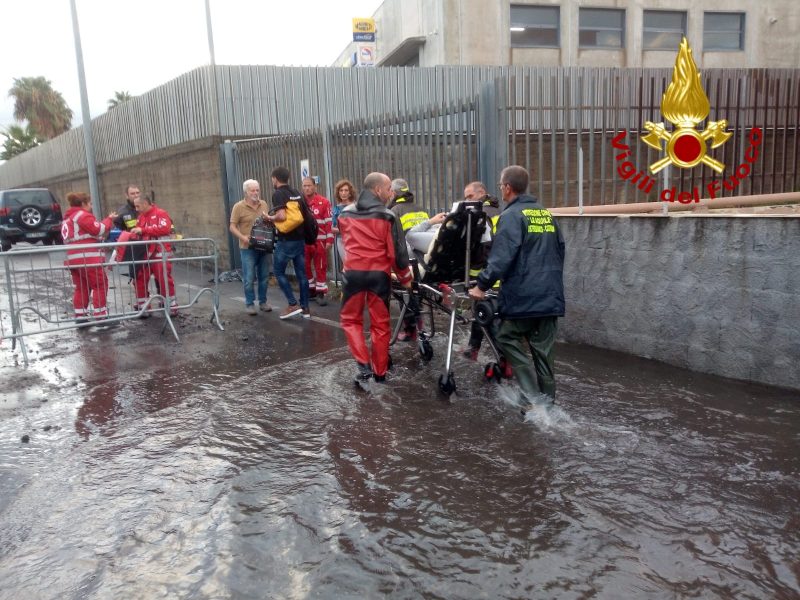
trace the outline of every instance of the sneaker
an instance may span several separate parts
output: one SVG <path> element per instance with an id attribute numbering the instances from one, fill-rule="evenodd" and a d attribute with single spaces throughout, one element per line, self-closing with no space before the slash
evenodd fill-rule
<path id="1" fill-rule="evenodd" d="M 263 312 L 272 312 L 273 308 L 272 306 L 266 303 L 262 303 L 259 305 L 259 309 Z"/>
<path id="2" fill-rule="evenodd" d="M 376 383 L 385 383 L 386 381 L 386 375 L 379 375 L 375 374 L 374 373 L 373 378 Z"/>
<path id="3" fill-rule="evenodd" d="M 469 346 L 462 352 L 462 356 L 468 359 L 473 361 L 477 361 L 479 352 L 479 348 L 471 347 L 473 346 Z"/>
<path id="4" fill-rule="evenodd" d="M 320 306 L 326 306 L 328 303 L 326 299 L 325 298 L 325 294 L 323 293 L 318 293 L 316 297 L 317 304 Z"/>
<path id="5" fill-rule="evenodd" d="M 362 386 L 368 382 L 373 375 L 371 368 L 368 364 L 357 363 L 358 369 L 353 379 L 354 383 L 358 386 Z"/>
<path id="6" fill-rule="evenodd" d="M 172 301 L 170 305 L 170 316 L 173 317 L 177 317 L 178 315 L 178 306 L 177 302 Z"/>
<path id="7" fill-rule="evenodd" d="M 280 319 L 286 319 L 299 314 L 303 311 L 300 306 L 296 304 L 292 304 L 294 305 L 289 305 L 283 310 L 279 316 Z"/>
<path id="8" fill-rule="evenodd" d="M 308 319 L 311 317 L 310 310 L 307 308 L 302 308 L 302 317 Z"/>
<path id="9" fill-rule="evenodd" d="M 313 299 L 314 298 L 317 296 L 316 288 L 311 288 L 310 286 L 309 291 L 309 297 Z"/>
<path id="10" fill-rule="evenodd" d="M 249 315 L 253 316 L 257 315 L 257 311 L 254 305 L 251 304 L 246 306 L 246 311 Z"/>

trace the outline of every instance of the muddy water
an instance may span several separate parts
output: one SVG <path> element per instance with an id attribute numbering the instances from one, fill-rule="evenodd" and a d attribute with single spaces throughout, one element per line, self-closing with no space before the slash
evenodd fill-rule
<path id="1" fill-rule="evenodd" d="M 5 598 L 338 598 L 794 598 L 800 596 L 800 403 L 796 394 L 704 376 L 613 353 L 569 346 L 559 347 L 559 408 L 524 421 L 506 405 L 509 389 L 481 382 L 479 366 L 458 359 L 455 366 L 460 394 L 444 404 L 434 392 L 439 362 L 424 367 L 410 350 L 398 351 L 391 383 L 368 395 L 350 386 L 351 362 L 343 348 L 258 369 L 245 354 L 168 371 L 168 356 L 157 374 L 132 372 L 115 381 L 80 379 L 65 397 L 10 416 L 0 424 L 0 594 Z M 29 444 L 19 444 L 18 431 L 36 431 Z M 114 368 L 112 351 L 96 355 Z"/>

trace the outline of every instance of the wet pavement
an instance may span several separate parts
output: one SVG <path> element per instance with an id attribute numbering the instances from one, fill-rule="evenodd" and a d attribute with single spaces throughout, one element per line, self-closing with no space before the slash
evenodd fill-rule
<path id="1" fill-rule="evenodd" d="M 394 349 L 395 366 L 387 385 L 360 392 L 351 385 L 353 365 L 336 322 L 337 307 L 313 308 L 313 320 L 279 321 L 276 312 L 249 317 L 242 311 L 240 283 L 223 284 L 223 333 L 214 329 L 201 305 L 177 320 L 181 344 L 162 334 L 158 317 L 105 331 L 72 332 L 30 338 L 31 369 L 14 368 L 8 341 L 0 345 L 0 598 L 46 598 L 800 598 L 800 393 L 702 375 L 610 351 L 570 345 L 558 346 L 559 405 L 549 413 L 535 412 L 525 421 L 507 405 L 513 388 L 483 381 L 481 365 L 457 357 L 454 366 L 459 392 L 446 403 L 437 393 L 445 337 L 434 339 L 434 361 L 424 364 L 410 344 Z M 269 301 L 282 307 L 276 288 Z"/>

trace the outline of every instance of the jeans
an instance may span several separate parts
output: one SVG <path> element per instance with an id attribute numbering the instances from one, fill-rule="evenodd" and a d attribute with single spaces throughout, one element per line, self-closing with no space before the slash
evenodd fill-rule
<path id="1" fill-rule="evenodd" d="M 265 304 L 267 300 L 268 274 L 268 253 L 251 249 L 240 249 L 241 256 L 243 281 L 245 300 L 247 307 L 253 305 L 255 300 L 254 287 L 254 282 L 257 278 L 258 284 L 258 296 L 259 304 Z"/>
<path id="2" fill-rule="evenodd" d="M 286 268 L 290 259 L 293 264 L 293 269 L 298 282 L 301 307 L 307 309 L 309 304 L 309 296 L 308 283 L 305 272 L 305 244 L 303 240 L 278 240 L 275 245 L 273 261 L 273 268 L 276 279 L 290 306 L 298 304 L 286 274 Z"/>

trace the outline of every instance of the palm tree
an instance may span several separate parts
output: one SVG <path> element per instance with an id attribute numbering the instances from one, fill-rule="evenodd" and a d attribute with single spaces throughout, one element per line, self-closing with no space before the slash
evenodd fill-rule
<path id="1" fill-rule="evenodd" d="M 128 92 L 126 91 L 114 91 L 114 97 L 108 100 L 108 110 L 110 110 L 129 100 L 130 100 L 134 97 Z"/>
<path id="2" fill-rule="evenodd" d="M 51 139 L 70 129 L 73 112 L 67 105 L 62 95 L 53 89 L 50 81 L 41 76 L 15 78 L 9 96 L 15 98 L 14 117 L 19 121 L 27 120 L 31 129 L 41 141 Z"/>
<path id="3" fill-rule="evenodd" d="M 8 160 L 30 149 L 39 145 L 40 143 L 30 125 L 23 127 L 19 125 L 12 125 L 0 133 L 2 135 L 6 137 L 0 157 L 0 160 Z"/>

